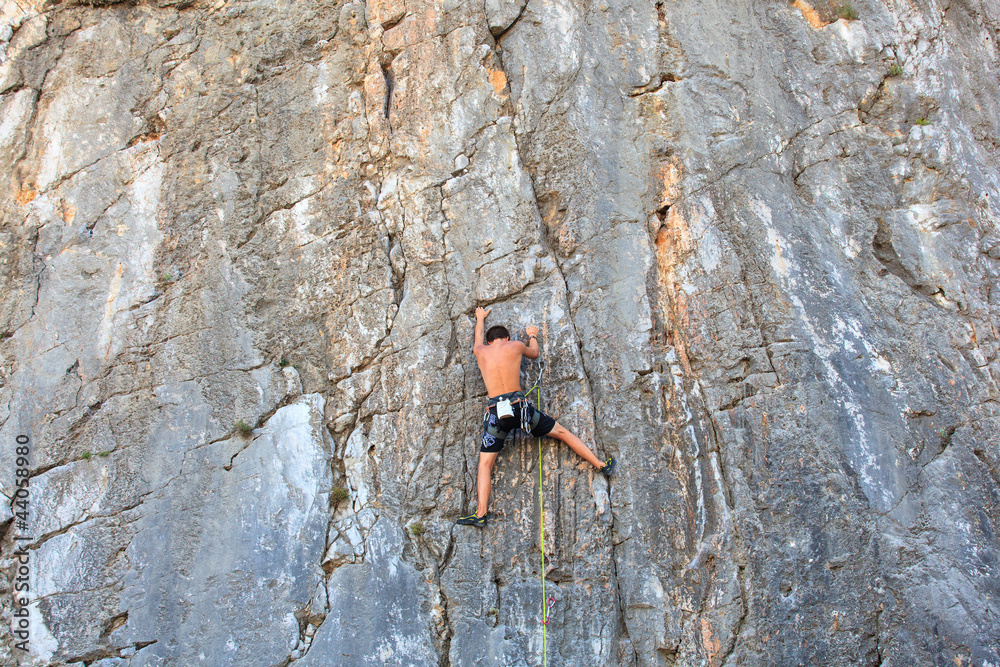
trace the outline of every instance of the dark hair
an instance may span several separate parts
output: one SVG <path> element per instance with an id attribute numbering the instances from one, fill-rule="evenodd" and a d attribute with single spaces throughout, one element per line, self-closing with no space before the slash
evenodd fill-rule
<path id="1" fill-rule="evenodd" d="M 495 325 L 490 327 L 485 336 L 487 344 L 491 343 L 495 340 L 505 338 L 510 339 L 510 332 L 502 325 Z"/>

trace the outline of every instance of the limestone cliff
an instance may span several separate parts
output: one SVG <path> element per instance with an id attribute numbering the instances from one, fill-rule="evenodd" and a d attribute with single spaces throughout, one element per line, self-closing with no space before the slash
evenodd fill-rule
<path id="1" fill-rule="evenodd" d="M 10 665 L 539 665 L 655 665 L 1000 665 L 1000 363 L 997 359 L 1000 306 L 1000 4 L 994 0 L 721 1 L 717 0 L 310 0 L 3 0 L 0 4 L 0 491 L 13 501 L 25 479 L 31 505 L 3 509 L 0 663 Z M 498 459 L 489 525 L 483 530 L 453 525 L 472 505 L 485 390 L 471 351 L 475 306 L 492 304 L 491 322 L 542 327 L 542 406 L 620 466 L 610 482 L 552 440 L 542 446 L 546 590 L 555 601 L 543 646 L 538 450 L 520 435 Z M 27 608 L 30 652 L 16 648 Z M 22 571 L 29 585 L 26 608 L 15 603 Z M 525 387 L 539 378 L 539 364 L 524 364 Z"/>

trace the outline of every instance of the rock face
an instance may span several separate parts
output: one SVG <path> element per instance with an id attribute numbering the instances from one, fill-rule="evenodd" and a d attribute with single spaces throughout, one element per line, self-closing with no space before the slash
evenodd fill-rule
<path id="1" fill-rule="evenodd" d="M 1000 4 L 992 0 L 771 3 L 616 0 L 287 2 L 220 0 L 3 1 L 0 28 L 0 489 L 9 498 L 28 479 L 30 517 L 4 510 L 1 663 L 120 665 L 724 665 L 1000 665 L 1000 361 L 1000 173 Z M 471 349 L 475 306 L 492 305 L 491 322 L 540 326 L 543 362 L 524 365 L 525 387 L 540 379 L 541 406 L 620 466 L 610 483 L 562 445 L 515 437 L 497 461 L 490 524 L 482 531 L 452 523 L 474 507 L 479 432 L 486 395 Z M 15 603 L 20 548 L 28 554 L 29 652 L 18 649 L 21 602 Z M 544 506 L 545 593 L 555 601 L 543 627 L 539 485 Z M 18 436 L 30 442 L 29 466 L 16 462 Z"/>

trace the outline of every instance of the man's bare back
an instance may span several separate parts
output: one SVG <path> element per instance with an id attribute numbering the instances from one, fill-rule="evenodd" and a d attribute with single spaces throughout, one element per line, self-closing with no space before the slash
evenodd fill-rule
<path id="1" fill-rule="evenodd" d="M 486 344 L 483 338 L 481 328 L 486 316 L 491 311 L 480 308 L 477 311 L 477 332 L 474 352 L 489 396 L 493 397 L 503 394 L 520 391 L 520 365 L 522 355 L 534 360 L 538 355 L 536 327 L 527 327 L 530 342 L 527 346 L 523 342 L 506 339 L 499 339 Z"/>

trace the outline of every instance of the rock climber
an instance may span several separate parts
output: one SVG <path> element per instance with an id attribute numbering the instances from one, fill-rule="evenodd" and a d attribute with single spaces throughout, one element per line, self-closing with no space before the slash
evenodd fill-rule
<path id="1" fill-rule="evenodd" d="M 491 471 L 509 433 L 518 428 L 537 437 L 549 436 L 563 441 L 577 454 L 609 477 L 614 471 L 615 459 L 611 457 L 602 462 L 582 440 L 552 418 L 536 408 L 527 400 L 520 387 L 520 366 L 522 356 L 535 360 L 540 355 L 537 339 L 538 327 L 527 326 L 528 345 L 511 339 L 509 331 L 501 325 L 492 326 L 484 335 L 484 323 L 491 309 L 476 308 L 475 340 L 473 349 L 489 396 L 488 409 L 484 417 L 482 441 L 480 450 L 477 482 L 478 504 L 476 513 L 458 518 L 458 524 L 482 527 L 486 525 L 488 500 L 491 492 Z"/>

